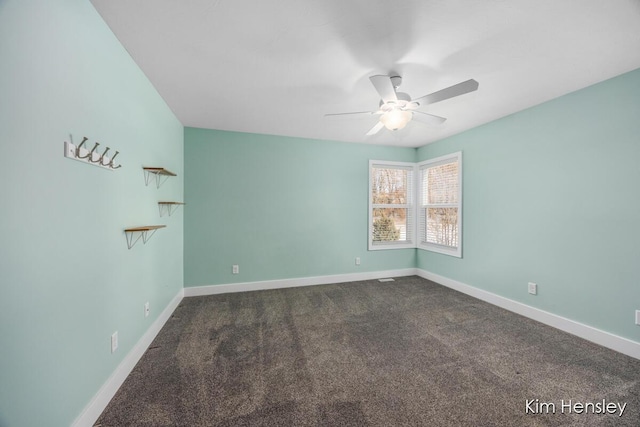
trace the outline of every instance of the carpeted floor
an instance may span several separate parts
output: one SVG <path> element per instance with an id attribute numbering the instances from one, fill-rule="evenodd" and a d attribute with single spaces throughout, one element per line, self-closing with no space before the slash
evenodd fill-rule
<path id="1" fill-rule="evenodd" d="M 101 426 L 563 426 L 640 426 L 640 361 L 615 352 L 417 277 L 404 277 L 388 283 L 373 281 L 185 298 L 95 424 Z M 575 413 L 576 404 L 585 404 L 588 413 Z"/>

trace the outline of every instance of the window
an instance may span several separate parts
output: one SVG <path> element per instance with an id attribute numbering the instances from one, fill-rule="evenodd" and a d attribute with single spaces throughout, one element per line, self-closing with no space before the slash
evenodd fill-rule
<path id="1" fill-rule="evenodd" d="M 369 250 L 404 248 L 418 248 L 458 257 L 462 257 L 462 152 L 452 154 L 416 164 L 411 163 L 380 161 L 370 160 L 369 167 Z"/>
<path id="2" fill-rule="evenodd" d="M 462 199 L 462 152 L 452 154 L 423 162 L 418 164 L 419 188 L 418 237 L 418 248 L 424 249 L 454 256 L 461 257 L 462 219 L 461 203 Z"/>
<path id="3" fill-rule="evenodd" d="M 369 222 L 369 250 L 401 248 L 415 248 L 414 226 L 415 220 L 414 193 L 415 189 L 413 185 L 415 172 L 415 164 L 394 162 L 370 161 Z"/>

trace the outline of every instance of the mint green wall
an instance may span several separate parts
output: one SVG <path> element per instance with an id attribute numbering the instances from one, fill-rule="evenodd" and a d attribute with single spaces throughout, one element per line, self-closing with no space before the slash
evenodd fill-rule
<path id="1" fill-rule="evenodd" d="M 0 343 L 0 426 L 69 426 L 182 286 L 182 211 L 169 218 L 159 218 L 157 204 L 158 199 L 183 199 L 183 128 L 89 2 L 84 0 L 0 0 L 0 198 L 2 205 L 0 224 Z M 114 172 L 63 158 L 63 142 L 71 137 L 76 143 L 84 136 L 118 150 L 122 168 Z M 127 250 L 124 227 L 149 224 L 169 224 L 148 242 Z M 179 174 L 159 190 L 145 185 L 141 165 L 161 165 Z M 110 353 L 110 334 L 118 329 L 121 346 L 115 354 Z M 143 318 L 143 302 L 151 302 L 151 317 Z"/>
<path id="2" fill-rule="evenodd" d="M 185 128 L 185 196 L 187 204 L 185 211 L 185 286 L 194 286 L 328 275 L 415 267 L 415 249 L 374 251 L 367 251 L 368 173 L 368 159 L 415 161 L 416 149 L 343 143 L 189 128 Z M 231 275 L 233 263 L 240 265 L 240 275 Z M 361 257 L 361 266 L 355 266 L 354 258 Z"/>
<path id="3" fill-rule="evenodd" d="M 461 150 L 463 154 L 464 190 L 463 258 L 459 259 L 418 250 L 418 267 L 635 341 L 640 341 L 640 327 L 634 324 L 634 311 L 640 307 L 640 196 L 640 69 L 419 149 L 417 159 L 422 160 Z M 539 296 L 527 295 L 527 281 L 538 283 Z"/>

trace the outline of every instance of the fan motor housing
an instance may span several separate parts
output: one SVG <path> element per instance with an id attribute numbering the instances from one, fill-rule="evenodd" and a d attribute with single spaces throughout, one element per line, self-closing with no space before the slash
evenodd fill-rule
<path id="1" fill-rule="evenodd" d="M 396 92 L 396 96 L 399 101 L 404 101 L 409 102 L 411 101 L 411 97 L 407 94 L 402 92 Z M 380 107 L 386 103 L 382 100 L 380 100 L 379 107 Z"/>

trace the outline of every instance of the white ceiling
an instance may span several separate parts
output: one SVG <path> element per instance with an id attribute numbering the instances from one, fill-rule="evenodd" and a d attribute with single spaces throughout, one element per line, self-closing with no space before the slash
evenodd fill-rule
<path id="1" fill-rule="evenodd" d="M 640 0 L 277 0 L 92 0 L 93 4 L 184 126 L 331 140 L 412 147 L 421 146 L 640 67 Z M 377 116 L 327 118 L 324 114 L 378 109 L 379 97 L 367 77 L 394 72 L 404 77 L 400 90 L 416 98 L 471 78 L 481 84 L 476 92 L 423 107 L 423 111 L 449 118 L 442 126 L 432 126 L 412 121 L 405 129 L 392 132 L 385 129 L 370 138 L 364 135 L 377 122 Z"/>

